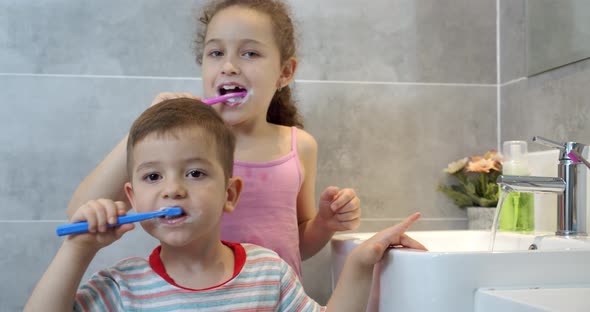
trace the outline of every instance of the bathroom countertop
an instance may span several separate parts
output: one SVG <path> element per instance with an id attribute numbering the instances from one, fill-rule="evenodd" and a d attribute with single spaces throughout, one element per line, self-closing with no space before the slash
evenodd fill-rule
<path id="1" fill-rule="evenodd" d="M 551 288 L 502 289 L 482 288 L 477 291 L 475 295 L 475 307 L 474 311 L 479 312 L 504 311 L 519 312 L 576 311 L 590 311 L 590 284 L 577 287 Z"/>

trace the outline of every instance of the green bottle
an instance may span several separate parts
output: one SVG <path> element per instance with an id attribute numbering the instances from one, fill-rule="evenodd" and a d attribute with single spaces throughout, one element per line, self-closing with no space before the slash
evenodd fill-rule
<path id="1" fill-rule="evenodd" d="M 499 223 L 499 229 L 502 231 L 507 231 L 530 232 L 534 231 L 534 197 L 532 193 L 510 192 L 506 198 L 502 207 Z M 506 141 L 503 145 L 503 150 L 504 158 L 502 175 L 526 176 L 530 175 L 530 171 L 528 167 L 527 144 L 525 141 Z"/>

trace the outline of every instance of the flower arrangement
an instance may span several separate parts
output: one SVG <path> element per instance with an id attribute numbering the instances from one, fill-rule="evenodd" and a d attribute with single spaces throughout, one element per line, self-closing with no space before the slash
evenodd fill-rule
<path id="1" fill-rule="evenodd" d="M 450 163 L 444 172 L 454 177 L 460 183 L 448 186 L 443 184 L 439 185 L 438 190 L 442 192 L 452 199 L 456 205 L 462 208 L 470 206 L 492 207 L 497 205 L 499 193 L 496 181 L 497 177 L 502 173 L 501 155 L 494 150 L 490 150 L 485 155 L 468 157 Z"/>

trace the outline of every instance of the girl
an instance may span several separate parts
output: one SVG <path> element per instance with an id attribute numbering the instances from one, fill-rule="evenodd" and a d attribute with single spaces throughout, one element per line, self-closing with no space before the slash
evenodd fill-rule
<path id="1" fill-rule="evenodd" d="M 247 96 L 215 105 L 215 109 L 232 128 L 237 138 L 234 167 L 234 175 L 243 177 L 244 188 L 238 205 L 233 213 L 225 216 L 222 221 L 222 240 L 254 243 L 274 250 L 301 275 L 301 260 L 313 256 L 327 243 L 335 232 L 356 229 L 360 223 L 360 201 L 353 190 L 328 187 L 320 196 L 317 214 L 314 199 L 317 153 L 317 144 L 313 137 L 302 129 L 300 117 L 292 99 L 289 84 L 293 81 L 296 68 L 294 28 L 286 4 L 276 0 L 223 0 L 212 2 L 205 7 L 199 20 L 203 24 L 196 41 L 197 61 L 202 67 L 202 79 L 205 98 L 234 92 L 247 91 Z M 81 204 L 93 198 L 104 197 L 116 200 L 125 200 L 120 190 L 128 179 L 125 168 L 125 138 L 78 187 L 68 207 L 70 217 Z M 192 95 L 164 93 L 159 95 L 153 103 L 166 99 Z M 105 227 L 107 221 L 98 218 L 87 220 L 91 226 Z"/>

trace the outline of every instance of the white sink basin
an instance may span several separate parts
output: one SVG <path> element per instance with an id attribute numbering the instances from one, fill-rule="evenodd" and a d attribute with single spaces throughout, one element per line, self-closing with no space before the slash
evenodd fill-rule
<path id="1" fill-rule="evenodd" d="M 548 233 L 522 234 L 500 232 L 497 236 L 494 252 L 489 251 L 490 231 L 418 231 L 406 233 L 429 248 L 428 252 L 405 249 L 393 249 L 388 252 L 380 265 L 376 267 L 374 283 L 368 310 L 385 312 L 390 311 L 474 311 L 474 295 L 479 288 L 511 288 L 556 287 L 590 285 L 590 241 L 586 238 L 560 238 Z M 346 255 L 357 245 L 375 233 L 336 234 L 332 240 L 332 274 L 335 281 L 339 275 Z M 533 243 L 537 250 L 528 250 Z"/>

